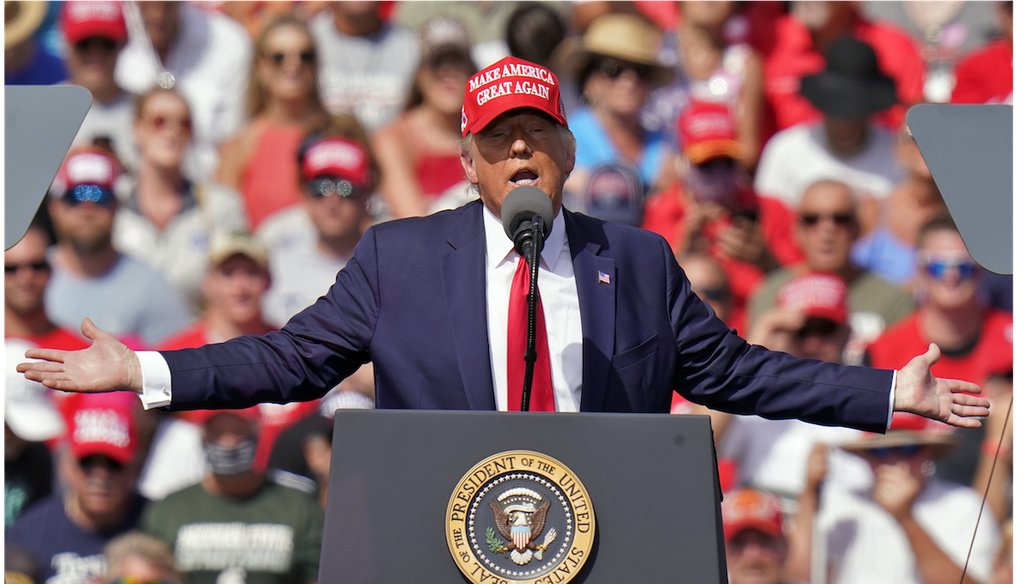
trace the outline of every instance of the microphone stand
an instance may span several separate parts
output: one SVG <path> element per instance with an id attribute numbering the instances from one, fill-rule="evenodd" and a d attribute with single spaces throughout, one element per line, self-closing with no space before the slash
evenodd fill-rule
<path id="1" fill-rule="evenodd" d="M 537 358 L 536 345 L 536 317 L 538 293 L 539 255 L 544 240 L 542 230 L 543 223 L 539 215 L 533 215 L 530 240 L 524 244 L 524 259 L 528 262 L 530 270 L 529 285 L 529 290 L 527 298 L 527 331 L 526 348 L 524 356 L 525 363 L 522 396 L 521 411 L 529 411 L 529 405 L 531 396 L 534 367 Z"/>

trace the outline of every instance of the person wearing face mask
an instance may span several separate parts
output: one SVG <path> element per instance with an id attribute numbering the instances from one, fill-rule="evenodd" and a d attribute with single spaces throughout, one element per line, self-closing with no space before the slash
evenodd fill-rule
<path id="1" fill-rule="evenodd" d="M 693 101 L 678 118 L 678 133 L 686 171 L 682 180 L 647 199 L 642 227 L 661 235 L 668 241 L 678 258 L 697 253 L 709 255 L 720 263 L 728 277 L 732 301 L 730 327 L 745 323 L 745 308 L 747 301 L 767 271 L 799 261 L 803 257 L 792 236 L 793 214 L 778 201 L 758 196 L 751 188 L 739 161 L 741 149 L 733 116 L 725 104 Z"/>
<path id="2" fill-rule="evenodd" d="M 162 539 L 174 549 L 178 567 L 192 584 L 238 581 L 251 583 L 295 583 L 316 582 L 318 575 L 323 512 L 312 494 L 278 483 L 254 466 L 257 441 L 259 415 L 257 407 L 240 410 L 207 410 L 194 412 L 202 427 L 202 446 L 209 468 L 200 482 L 170 495 L 150 507 L 142 519 L 143 530 Z"/>

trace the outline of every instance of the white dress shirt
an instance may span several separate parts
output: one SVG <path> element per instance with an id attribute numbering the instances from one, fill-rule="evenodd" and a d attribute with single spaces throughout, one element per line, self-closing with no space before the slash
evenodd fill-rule
<path id="1" fill-rule="evenodd" d="M 549 350 L 556 412 L 579 412 L 582 388 L 583 362 L 581 313 L 563 214 L 559 212 L 554 219 L 551 232 L 542 250 L 538 279 L 538 287 L 543 306 Z M 485 208 L 483 212 L 486 241 L 486 271 L 488 332 L 496 408 L 500 411 L 508 411 L 507 328 L 511 285 L 520 257 L 505 233 L 501 221 Z M 518 410 L 518 403 L 511 409 Z"/>

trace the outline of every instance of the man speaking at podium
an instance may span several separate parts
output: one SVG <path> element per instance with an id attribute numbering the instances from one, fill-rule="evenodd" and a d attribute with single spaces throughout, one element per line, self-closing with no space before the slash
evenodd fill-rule
<path id="1" fill-rule="evenodd" d="M 898 371 L 851 367 L 800 359 L 748 344 L 718 320 L 694 293 L 664 239 L 652 233 L 591 218 L 562 209 L 562 188 L 575 163 L 575 140 L 568 130 L 555 76 L 546 68 L 508 57 L 469 78 L 464 96 L 462 164 L 481 198 L 455 210 L 378 225 L 368 230 L 330 291 L 277 332 L 179 351 L 134 353 L 87 319 L 81 328 L 93 345 L 81 351 L 31 349 L 26 356 L 43 360 L 20 364 L 17 370 L 51 388 L 72 391 L 136 391 L 148 409 L 242 408 L 259 403 L 316 399 L 367 361 L 374 362 L 378 408 L 519 410 L 524 373 L 525 300 L 528 270 L 502 227 L 502 208 L 530 186 L 543 192 L 540 214 L 552 217 L 541 238 L 535 368 L 530 410 L 626 412 L 668 412 L 673 389 L 695 402 L 723 411 L 885 432 L 893 411 L 910 411 L 957 426 L 976 427 L 989 408 L 973 383 L 933 378 L 929 368 L 940 357 L 936 345 Z"/>

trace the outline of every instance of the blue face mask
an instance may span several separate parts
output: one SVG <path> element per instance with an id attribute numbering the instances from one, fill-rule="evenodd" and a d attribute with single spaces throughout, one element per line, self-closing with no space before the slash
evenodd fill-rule
<path id="1" fill-rule="evenodd" d="M 203 449 L 211 471 L 215 475 L 236 475 L 253 470 L 256 450 L 256 441 L 253 437 L 231 447 L 227 447 L 213 442 L 203 442 Z"/>

